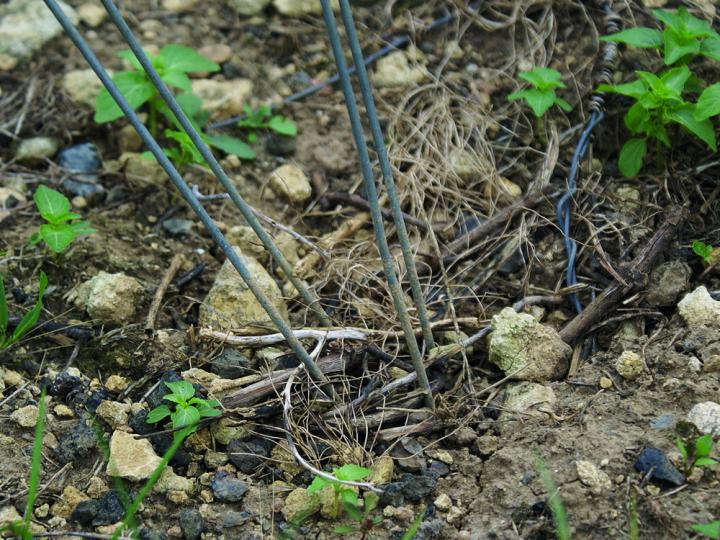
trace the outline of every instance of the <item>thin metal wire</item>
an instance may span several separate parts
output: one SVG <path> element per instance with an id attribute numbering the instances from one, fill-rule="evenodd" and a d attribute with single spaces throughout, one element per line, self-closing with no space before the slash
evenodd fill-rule
<path id="1" fill-rule="evenodd" d="M 101 0 L 110 17 L 131 49 L 160 95 L 178 120 L 182 127 L 229 195 L 231 199 L 267 250 L 283 271 L 286 276 L 312 310 L 318 315 L 325 326 L 331 326 L 332 322 L 321 306 L 319 299 L 295 274 L 293 268 L 280 251 L 258 220 L 249 204 L 244 200 L 215 157 L 210 149 L 193 126 L 167 86 L 162 80 L 112 0 Z"/>
<path id="2" fill-rule="evenodd" d="M 432 393 L 416 338 L 408 315 L 403 293 L 394 268 L 385 232 L 383 220 L 378 200 L 378 195 L 367 146 L 346 62 L 343 51 L 335 18 L 328 0 L 321 0 L 324 21 L 339 75 L 354 138 L 360 161 L 364 184 L 369 204 L 377 246 L 395 308 L 418 379 L 418 383 L 425 393 L 427 405 L 434 409 Z"/>
<path id="3" fill-rule="evenodd" d="M 316 382 L 324 384 L 327 392 L 333 392 L 327 380 L 315 362 L 309 355 L 279 312 L 267 297 L 234 249 L 227 241 L 214 222 L 197 199 L 163 151 L 125 99 L 86 42 L 59 6 L 56 0 L 43 0 L 47 6 L 118 105 L 130 123 L 135 129 L 147 147 L 170 178 L 185 200 L 200 219 L 215 241 L 231 262 L 279 331 L 285 336 L 288 344 Z"/>
<path id="4" fill-rule="evenodd" d="M 397 233 L 411 288 L 413 298 L 418 310 L 418 317 L 427 349 L 433 348 L 435 344 L 429 321 L 423 293 L 418 276 L 413 254 L 408 235 L 381 128 L 366 68 L 362 60 L 363 56 L 354 23 L 351 9 L 348 0 L 340 0 L 340 11 L 355 65 L 358 66 L 357 75 L 365 108 L 387 193 Z"/>

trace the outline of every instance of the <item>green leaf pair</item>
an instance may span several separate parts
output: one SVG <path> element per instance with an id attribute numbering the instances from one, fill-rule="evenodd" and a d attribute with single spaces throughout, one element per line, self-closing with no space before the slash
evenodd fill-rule
<path id="1" fill-rule="evenodd" d="M 707 265 L 711 262 L 714 249 L 713 246 L 700 241 L 693 241 L 691 246 L 694 253 L 700 257 Z"/>
<path id="2" fill-rule="evenodd" d="M 676 440 L 676 445 L 685 463 L 685 470 L 686 474 L 690 474 L 694 467 L 709 467 L 719 464 L 718 460 L 710 457 L 712 452 L 714 443 L 712 434 L 706 434 L 697 438 L 688 445 L 679 436 Z"/>
<path id="3" fill-rule="evenodd" d="M 169 388 L 171 392 L 162 398 L 175 404 L 175 411 L 171 410 L 169 406 L 163 404 L 150 411 L 146 419 L 146 423 L 155 424 L 170 416 L 173 429 L 177 430 L 186 427 L 195 426 L 202 418 L 218 416 L 222 414 L 217 408 L 221 404 L 215 400 L 207 400 L 195 397 L 195 388 L 189 382 L 182 380 L 181 381 L 165 382 L 165 386 Z"/>
<path id="4" fill-rule="evenodd" d="M 62 194 L 41 184 L 36 190 L 33 197 L 38 210 L 47 223 L 40 226 L 38 231 L 31 237 L 30 243 L 34 245 L 42 241 L 55 253 L 63 252 L 77 237 L 92 234 L 96 232 L 86 221 L 80 221 L 82 216 L 71 211 L 71 202 Z"/>
<path id="5" fill-rule="evenodd" d="M 521 72 L 518 76 L 531 84 L 533 88 L 520 90 L 512 93 L 508 96 L 508 100 L 513 101 L 513 100 L 524 99 L 530 107 L 537 118 L 541 117 L 554 105 L 556 105 L 566 112 L 572 110 L 571 104 L 555 95 L 556 88 L 566 88 L 566 86 L 562 81 L 562 77 L 560 73 L 553 69 L 542 67 L 536 67 L 529 71 Z"/>
<path id="6" fill-rule="evenodd" d="M 255 110 L 246 105 L 244 108 L 245 117 L 239 121 L 237 126 L 249 130 L 248 140 L 253 142 L 257 137 L 253 130 L 268 129 L 284 136 L 293 137 L 297 135 L 297 126 L 293 121 L 281 115 L 274 115 L 270 106 L 264 104 Z"/>
<path id="7" fill-rule="evenodd" d="M 0 350 L 4 349 L 20 340 L 37 322 L 41 313 L 43 305 L 43 296 L 48 283 L 47 275 L 41 271 L 39 277 L 38 296 L 34 307 L 22 317 L 12 334 L 8 335 L 9 314 L 5 294 L 4 281 L 0 275 Z"/>

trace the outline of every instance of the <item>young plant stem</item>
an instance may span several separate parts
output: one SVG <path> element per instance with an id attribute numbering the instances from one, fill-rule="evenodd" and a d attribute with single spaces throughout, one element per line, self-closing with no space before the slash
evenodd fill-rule
<path id="1" fill-rule="evenodd" d="M 45 401 L 46 391 L 44 387 L 41 392 L 38 408 L 38 415 L 35 429 L 33 449 L 27 501 L 23 519 L 24 520 L 23 533 L 24 538 L 32 539 L 31 526 L 31 521 L 33 514 L 33 510 L 38 491 L 41 468 L 43 435 L 44 431 L 46 400 Z"/>

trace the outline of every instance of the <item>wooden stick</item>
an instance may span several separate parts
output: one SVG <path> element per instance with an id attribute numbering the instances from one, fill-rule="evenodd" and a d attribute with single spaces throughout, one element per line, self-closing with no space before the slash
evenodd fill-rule
<path id="1" fill-rule="evenodd" d="M 148 335 L 154 333 L 156 318 L 166 291 L 175 276 L 181 267 L 184 261 L 184 256 L 178 253 L 173 258 L 156 291 L 151 305 L 148 314 L 145 326 L 145 331 Z"/>

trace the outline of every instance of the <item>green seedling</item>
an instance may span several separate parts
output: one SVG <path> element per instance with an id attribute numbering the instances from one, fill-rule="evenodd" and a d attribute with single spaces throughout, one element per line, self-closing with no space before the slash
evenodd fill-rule
<path id="1" fill-rule="evenodd" d="M 417 515 L 413 521 L 408 529 L 403 536 L 401 540 L 413 540 L 413 539 L 419 530 L 421 525 L 427 509 L 427 505 L 422 505 Z"/>
<path id="2" fill-rule="evenodd" d="M 170 418 L 173 429 L 177 430 L 185 427 L 194 426 L 204 417 L 214 417 L 223 414 L 216 408 L 221 404 L 215 400 L 207 400 L 194 396 L 196 390 L 189 382 L 183 380 L 163 383 L 172 391 L 162 399 L 175 403 L 175 408 L 174 412 L 168 406 L 163 404 L 150 411 L 146 419 L 147 423 L 154 424 L 168 417 Z"/>
<path id="3" fill-rule="evenodd" d="M 556 95 L 555 91 L 559 88 L 566 88 L 566 86 L 562 81 L 562 77 L 560 73 L 553 69 L 542 67 L 536 67 L 531 70 L 525 72 L 521 72 L 518 76 L 531 84 L 533 88 L 520 90 L 512 93 L 507 97 L 509 101 L 524 99 L 530 107 L 537 118 L 541 118 L 553 105 L 556 105 L 564 111 L 568 112 L 573 109 L 568 102 Z"/>
<path id="4" fill-rule="evenodd" d="M 559 495 L 557 486 L 554 481 L 551 474 L 546 465 L 540 456 L 536 454 L 535 459 L 535 467 L 539 475 L 541 481 L 548 495 L 548 505 L 552 513 L 557 540 L 570 540 L 571 537 L 569 524 L 564 504 Z"/>
<path id="5" fill-rule="evenodd" d="M 691 526 L 694 531 L 706 537 L 716 540 L 720 540 L 720 520 L 718 520 L 705 524 L 695 524 Z"/>
<path id="6" fill-rule="evenodd" d="M 248 130 L 248 140 L 254 143 L 257 139 L 256 130 L 270 130 L 284 136 L 293 137 L 297 135 L 297 126 L 293 121 L 281 115 L 273 114 L 270 105 L 262 105 L 258 109 L 253 111 L 247 104 L 244 108 L 245 117 L 238 122 L 238 127 Z"/>
<path id="7" fill-rule="evenodd" d="M 692 251 L 703 260 L 706 264 L 710 264 L 713 257 L 712 257 L 714 249 L 712 245 L 707 244 L 701 241 L 692 241 Z"/>
<path id="8" fill-rule="evenodd" d="M 689 475 L 695 467 L 712 467 L 719 462 L 710 456 L 712 452 L 714 444 L 712 434 L 707 434 L 696 438 L 697 439 L 684 440 L 680 437 L 676 437 L 676 445 L 683 459 L 685 475 Z"/>
<path id="9" fill-rule="evenodd" d="M 81 220 L 82 216 L 71 211 L 71 203 L 62 193 L 40 184 L 34 194 L 34 200 L 40 214 L 47 223 L 40 226 L 38 231 L 31 236 L 30 243 L 34 245 L 42 241 L 55 253 L 61 253 L 78 237 L 91 234 L 97 232 L 85 221 Z"/>
<path id="10" fill-rule="evenodd" d="M 7 334 L 9 319 L 7 304 L 5 297 L 4 281 L 0 275 L 0 350 L 7 348 L 21 339 L 37 322 L 41 313 L 43 305 L 42 303 L 45 290 L 48 284 L 47 276 L 41 270 L 39 278 L 38 297 L 34 307 L 22 317 L 12 334 Z"/>
<path id="11" fill-rule="evenodd" d="M 364 504 L 362 504 L 355 490 L 348 485 L 333 481 L 317 475 L 308 488 L 308 495 L 313 495 L 328 486 L 332 486 L 334 494 L 334 513 L 339 516 L 341 507 L 350 519 L 357 523 L 349 525 L 342 525 L 335 528 L 335 534 L 348 534 L 356 532 L 366 533 L 370 529 L 382 521 L 382 516 L 371 516 L 372 512 L 376 509 L 379 499 L 375 493 L 369 492 L 364 495 Z M 348 464 L 338 468 L 334 468 L 332 475 L 340 481 L 361 481 L 372 474 L 372 470 L 352 464 Z"/>
<path id="12" fill-rule="evenodd" d="M 599 38 L 603 41 L 609 41 L 627 44 L 639 48 L 654 48 L 662 52 L 665 65 L 669 66 L 678 63 L 686 64 L 698 56 L 703 56 L 720 62 L 720 36 L 707 21 L 692 16 L 685 7 L 680 7 L 675 13 L 661 9 L 654 10 L 654 15 L 664 26 L 663 31 L 644 27 L 632 28 Z"/>
<path id="13" fill-rule="evenodd" d="M 683 65 L 666 71 L 659 76 L 643 71 L 635 71 L 638 79 L 629 83 L 617 85 L 599 85 L 598 91 L 615 93 L 630 97 L 636 101 L 624 116 L 624 122 L 633 137 L 624 143 L 619 156 L 619 167 L 622 174 L 628 177 L 634 177 L 640 170 L 648 150 L 648 141 L 655 139 L 657 160 L 661 161 L 661 145 L 670 148 L 672 145 L 667 130 L 672 124 L 678 124 L 707 144 L 714 151 L 718 150 L 713 124 L 707 119 L 698 121 L 696 117 L 697 105 L 684 101 L 683 91 L 692 74 L 687 66 Z"/>

